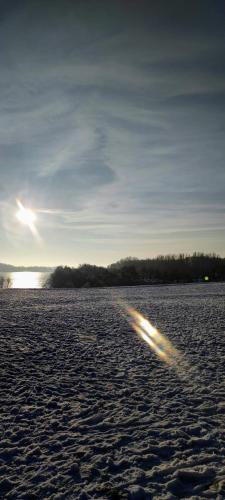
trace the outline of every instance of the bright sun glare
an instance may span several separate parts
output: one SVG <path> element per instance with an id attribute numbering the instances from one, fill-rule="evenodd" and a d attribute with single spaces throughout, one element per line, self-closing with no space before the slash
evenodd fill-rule
<path id="1" fill-rule="evenodd" d="M 36 218 L 36 216 L 32 210 L 30 209 L 25 208 L 19 200 L 17 200 L 17 202 L 19 209 L 16 215 L 19 221 L 23 223 L 24 225 L 28 225 L 30 227 L 35 222 Z"/>
<path id="2" fill-rule="evenodd" d="M 17 219 L 23 224 L 29 227 L 34 237 L 41 243 L 41 239 L 39 234 L 35 226 L 36 216 L 34 212 L 30 209 L 24 207 L 21 201 L 17 199 L 17 204 L 19 209 L 16 214 Z"/>

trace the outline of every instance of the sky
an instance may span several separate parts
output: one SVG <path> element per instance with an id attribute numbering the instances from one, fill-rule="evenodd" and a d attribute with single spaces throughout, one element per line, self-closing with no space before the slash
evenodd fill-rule
<path id="1" fill-rule="evenodd" d="M 110 0 L 43 0 L 0 0 L 0 261 L 18 265 L 77 265 L 85 262 L 106 265 L 128 256 L 143 258 L 172 253 L 215 252 L 225 257 L 225 136 L 225 0 L 163 0 L 154 1 Z M 16 198 L 35 212 L 38 238 L 16 218 L 17 207 Z"/>

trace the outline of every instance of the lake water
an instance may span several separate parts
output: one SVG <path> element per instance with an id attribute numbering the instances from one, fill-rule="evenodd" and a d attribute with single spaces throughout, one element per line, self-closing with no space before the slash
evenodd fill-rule
<path id="1" fill-rule="evenodd" d="M 45 272 L 25 272 L 21 271 L 23 272 L 18 272 L 0 273 L 0 288 L 14 288 L 12 289 L 20 288 L 37 289 L 42 288 L 45 284 L 50 274 Z M 1 276 L 3 279 L 3 283 L 1 283 Z"/>

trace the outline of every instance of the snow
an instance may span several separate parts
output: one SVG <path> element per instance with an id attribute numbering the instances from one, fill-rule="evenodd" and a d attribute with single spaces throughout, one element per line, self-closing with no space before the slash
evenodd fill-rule
<path id="1" fill-rule="evenodd" d="M 225 335 L 225 323 L 224 310 L 225 284 L 208 284 L 81 290 L 0 290 L 0 365 L 1 375 L 0 398 L 1 417 L 0 466 L 0 497 L 8 499 L 70 498 L 83 499 L 167 499 L 186 498 L 225 499 Z M 115 303 L 115 297 L 122 297 L 147 317 L 163 332 L 184 355 L 183 375 L 162 363 L 133 331 Z"/>

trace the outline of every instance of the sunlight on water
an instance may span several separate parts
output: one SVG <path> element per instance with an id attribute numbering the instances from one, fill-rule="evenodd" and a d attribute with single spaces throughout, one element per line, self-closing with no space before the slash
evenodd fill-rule
<path id="1" fill-rule="evenodd" d="M 21 288 L 19 289 L 28 288 L 42 288 L 46 281 L 48 276 L 48 273 L 35 272 L 26 272 L 20 271 L 22 272 L 16 272 L 8 273 L 4 275 L 4 279 L 3 288 Z"/>
<path id="2" fill-rule="evenodd" d="M 18 272 L 16 273 L 12 273 L 12 288 L 37 288 L 40 286 L 39 283 L 39 275 L 36 274 L 38 273 L 32 272 Z"/>

